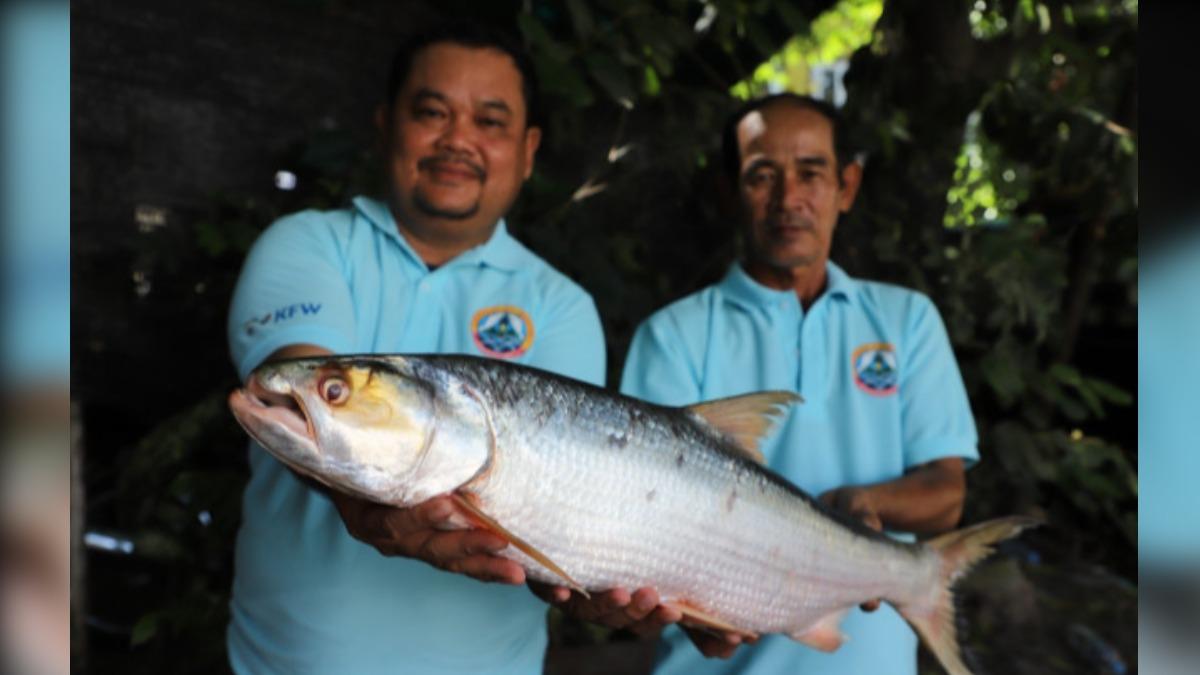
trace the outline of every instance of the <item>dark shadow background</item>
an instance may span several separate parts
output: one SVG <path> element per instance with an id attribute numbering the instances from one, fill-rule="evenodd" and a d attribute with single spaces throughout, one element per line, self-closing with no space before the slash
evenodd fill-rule
<path id="1" fill-rule="evenodd" d="M 623 2 L 339 2 L 331 0 L 217 0 L 181 4 L 86 1 L 72 4 L 72 394 L 81 416 L 87 532 L 84 628 L 75 632 L 77 669 L 95 672 L 212 672 L 224 667 L 223 629 L 245 466 L 244 437 L 225 409 L 225 394 L 237 383 L 225 348 L 224 314 L 242 257 L 258 232 L 280 215 L 307 207 L 337 208 L 353 194 L 377 188 L 371 112 L 381 98 L 391 53 L 400 39 L 442 17 L 471 15 L 522 35 L 534 57 L 550 114 L 537 169 L 509 220 L 515 235 L 594 294 L 605 323 L 613 385 L 633 328 L 654 309 L 718 278 L 737 253 L 734 231 L 717 212 L 717 130 L 736 102 L 727 91 L 837 2 L 712 2 L 718 15 L 705 32 L 693 30 L 703 6 L 674 0 Z M 886 0 L 873 39 L 851 58 L 845 111 L 867 161 L 866 181 L 853 213 L 840 224 L 833 257 L 855 274 L 899 283 L 930 294 L 945 318 L 976 412 L 984 461 L 971 472 L 967 522 L 1017 512 L 1044 514 L 1049 526 L 1011 545 L 964 584 L 968 646 L 986 672 L 1127 672 L 1135 657 L 1136 447 L 1133 410 L 1137 259 L 1137 7 L 1132 2 L 928 2 Z M 645 668 L 648 645 L 552 615 L 548 672 L 635 672 Z M 1000 216 L 960 197 L 985 184 L 993 185 Z M 297 177 L 294 190 L 275 187 L 280 170 Z M 971 165 L 964 138 L 986 162 Z M 604 189 L 577 199 L 584 184 Z"/>

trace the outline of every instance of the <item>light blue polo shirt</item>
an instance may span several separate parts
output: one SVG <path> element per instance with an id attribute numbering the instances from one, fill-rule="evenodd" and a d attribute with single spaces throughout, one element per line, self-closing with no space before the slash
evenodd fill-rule
<path id="1" fill-rule="evenodd" d="M 899 477 L 910 467 L 944 457 L 977 458 L 977 436 L 965 389 L 940 316 L 928 297 L 896 286 L 853 279 L 833 263 L 827 264 L 827 289 L 805 313 L 794 291 L 777 291 L 758 284 L 737 264 L 720 283 L 678 301 L 655 313 L 636 331 L 624 369 L 622 392 L 666 405 L 681 405 L 762 390 L 791 390 L 804 396 L 762 448 L 770 467 L 814 496 L 838 486 L 875 483 Z M 730 660 L 705 659 L 678 628 L 669 628 L 660 647 L 657 675 L 730 673 L 915 674 L 917 637 L 887 604 L 871 614 L 853 608 L 841 625 L 850 640 L 830 655 L 777 635 L 767 636 L 754 646 L 740 648 Z"/>
<path id="2" fill-rule="evenodd" d="M 431 271 L 401 236 L 386 204 L 359 196 L 349 210 L 307 211 L 280 219 L 262 234 L 247 258 L 234 295 L 228 329 L 232 358 L 242 379 L 271 353 L 288 344 L 311 343 L 339 353 L 461 353 L 506 359 L 603 385 L 605 357 L 602 329 L 591 296 L 513 239 L 501 220 L 490 240 Z M 388 557 L 350 537 L 330 500 L 307 487 L 258 446 L 250 444 L 251 477 L 244 496 L 243 523 L 237 539 L 231 621 L 227 636 L 231 664 L 238 673 L 540 673 L 546 645 L 545 606 L 525 587 L 483 583 L 406 558 Z"/>

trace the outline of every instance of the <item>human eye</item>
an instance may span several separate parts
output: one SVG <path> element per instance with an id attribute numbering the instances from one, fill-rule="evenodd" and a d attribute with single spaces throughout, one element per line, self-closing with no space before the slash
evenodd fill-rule
<path id="1" fill-rule="evenodd" d="M 428 105 L 419 105 L 414 108 L 413 113 L 414 118 L 420 120 L 437 120 L 445 117 L 445 112 L 436 107 Z"/>
<path id="2" fill-rule="evenodd" d="M 758 169 L 749 173 L 745 179 L 747 186 L 754 188 L 768 187 L 774 183 L 776 177 L 774 171 L 767 169 Z"/>
<path id="3" fill-rule="evenodd" d="M 497 117 L 485 117 L 480 117 L 477 123 L 481 128 L 490 129 L 501 130 L 507 127 L 507 123 L 504 119 Z"/>

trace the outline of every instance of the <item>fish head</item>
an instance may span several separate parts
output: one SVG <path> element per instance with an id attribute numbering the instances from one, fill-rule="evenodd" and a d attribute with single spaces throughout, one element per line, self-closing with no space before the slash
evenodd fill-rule
<path id="1" fill-rule="evenodd" d="M 231 393 L 230 406 L 237 420 L 257 442 L 288 467 L 342 492 L 383 503 L 403 506 L 418 503 L 437 492 L 453 489 L 452 483 L 477 470 L 486 458 L 463 457 L 453 475 L 439 475 L 432 481 L 421 469 L 428 461 L 437 430 L 439 406 L 437 384 L 418 374 L 407 360 L 398 358 L 344 357 L 315 357 L 267 363 L 255 370 L 244 388 Z"/>

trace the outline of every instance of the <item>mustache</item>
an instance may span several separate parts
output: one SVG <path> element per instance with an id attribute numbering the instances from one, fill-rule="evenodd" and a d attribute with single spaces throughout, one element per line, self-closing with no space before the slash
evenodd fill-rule
<path id="1" fill-rule="evenodd" d="M 486 178 L 486 171 L 479 165 L 469 160 L 460 157 L 448 155 L 435 155 L 435 156 L 423 158 L 419 160 L 417 165 L 419 170 L 430 170 L 435 168 L 439 165 L 451 164 L 468 170 L 478 179 L 482 181 Z"/>
<path id="2" fill-rule="evenodd" d="M 806 229 L 811 230 L 815 229 L 815 223 L 808 217 L 784 213 L 769 219 L 768 223 L 771 227 L 795 229 Z"/>

